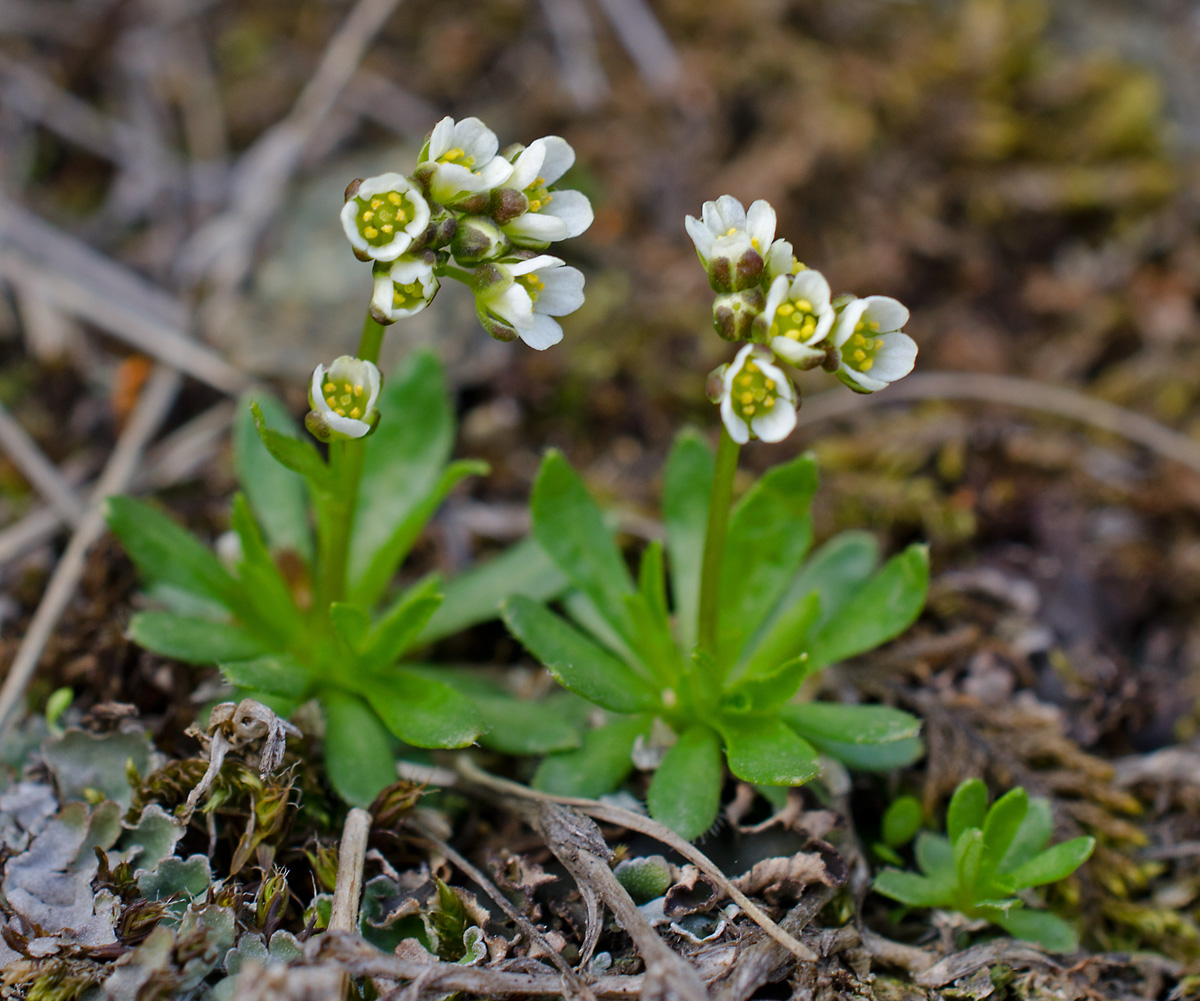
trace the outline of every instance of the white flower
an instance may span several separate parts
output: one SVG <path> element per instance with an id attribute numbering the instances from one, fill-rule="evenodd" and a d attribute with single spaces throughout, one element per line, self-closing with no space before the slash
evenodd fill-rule
<path id="1" fill-rule="evenodd" d="M 775 232 L 776 216 L 774 209 L 764 200 L 755 201 L 747 212 L 737 199 L 729 195 L 723 195 L 715 201 L 704 202 L 700 221 L 690 215 L 685 218 L 685 226 L 707 271 L 712 288 L 718 292 L 738 291 L 758 283 L 764 269 L 764 256 L 771 247 Z"/>
<path id="2" fill-rule="evenodd" d="M 764 257 L 765 264 L 764 273 L 768 287 L 780 276 L 790 276 L 804 270 L 804 265 L 800 264 L 795 257 L 793 245 L 785 239 L 779 238 L 772 243 Z"/>
<path id="3" fill-rule="evenodd" d="M 438 202 L 451 203 L 473 194 L 488 191 L 505 183 L 513 172 L 513 165 L 497 155 L 498 141 L 494 133 L 478 118 L 470 117 L 457 123 L 448 115 L 436 124 L 421 154 L 418 169 L 427 164 L 434 165 L 429 182 L 431 195 Z"/>
<path id="4" fill-rule="evenodd" d="M 410 179 L 397 173 L 385 173 L 362 181 L 350 194 L 341 212 L 342 226 L 358 257 L 364 260 L 392 261 L 404 254 L 425 231 L 430 219 L 430 206 Z"/>
<path id="5" fill-rule="evenodd" d="M 561 137 L 549 136 L 536 140 L 517 154 L 513 162 L 513 173 L 504 186 L 523 193 L 528 203 L 528 210 L 504 225 L 504 231 L 516 245 L 541 247 L 553 242 L 578 236 L 589 228 L 595 218 L 588 197 L 575 190 L 552 190 L 551 186 L 574 164 L 575 154 L 571 146 Z"/>
<path id="6" fill-rule="evenodd" d="M 362 438 L 373 428 L 378 419 L 376 406 L 381 386 L 379 369 L 371 362 L 346 355 L 336 358 L 327 369 L 322 365 L 316 366 L 310 387 L 309 400 L 312 410 L 304 421 L 310 432 L 324 442 L 335 438 Z"/>
<path id="7" fill-rule="evenodd" d="M 883 388 L 912 372 L 918 349 L 913 339 L 899 330 L 909 319 L 909 310 L 895 299 L 883 296 L 871 296 L 860 299 L 853 299 L 840 309 L 831 338 L 833 345 L 841 350 L 841 361 L 837 376 L 848 386 L 858 392 L 871 393 Z"/>
<path id="8" fill-rule="evenodd" d="M 578 269 L 566 266 L 561 259 L 547 255 L 540 255 L 528 260 L 488 264 L 479 269 L 476 287 L 476 308 L 480 321 L 489 332 L 503 340 L 518 336 L 532 348 L 543 350 L 561 341 L 564 333 L 555 318 L 578 310 L 584 301 L 584 277 Z"/>
<path id="9" fill-rule="evenodd" d="M 429 305 L 440 288 L 440 283 L 433 270 L 432 255 L 416 254 L 402 256 L 390 265 L 376 266 L 374 270 L 374 290 L 370 307 L 372 317 L 381 324 L 391 324 L 397 320 L 417 314 Z"/>
<path id="10" fill-rule="evenodd" d="M 824 358 L 825 353 L 815 348 L 828 337 L 835 320 L 830 287 L 825 277 L 815 270 L 803 269 L 793 278 L 781 274 L 773 280 L 767 295 L 764 310 L 755 320 L 755 330 L 759 337 L 767 341 L 775 354 L 787 361 L 803 367 Z"/>
<path id="11" fill-rule="evenodd" d="M 722 419 L 732 439 L 739 444 L 745 444 L 752 436 L 767 442 L 779 442 L 796 427 L 796 392 L 785 373 L 772 363 L 770 353 L 760 346 L 750 344 L 743 347 L 721 375 L 720 411 Z"/>

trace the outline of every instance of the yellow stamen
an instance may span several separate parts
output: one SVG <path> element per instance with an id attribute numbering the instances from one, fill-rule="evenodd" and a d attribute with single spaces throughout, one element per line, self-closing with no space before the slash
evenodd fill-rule
<path id="1" fill-rule="evenodd" d="M 763 401 L 763 405 L 765 409 L 771 409 L 775 404 L 775 398 L 768 398 Z"/>
<path id="2" fill-rule="evenodd" d="M 355 384 L 354 389 L 354 393 L 357 395 L 362 395 L 364 388 L 362 384 Z"/>
<path id="3" fill-rule="evenodd" d="M 377 209 L 383 206 L 383 198 L 375 197 L 371 199 L 370 205 L 372 209 Z"/>
<path id="4" fill-rule="evenodd" d="M 753 373 L 757 373 L 759 370 L 757 365 L 754 361 L 750 361 L 745 364 L 744 369 L 746 372 Z"/>
<path id="5" fill-rule="evenodd" d="M 876 351 L 882 348 L 884 343 L 882 339 L 874 341 L 874 347 Z"/>
<path id="6" fill-rule="evenodd" d="M 539 211 L 542 205 L 541 200 L 536 199 L 529 202 L 529 210 L 535 212 Z"/>
<path id="7" fill-rule="evenodd" d="M 334 392 L 336 389 L 336 384 L 331 381 L 324 383 L 323 390 L 328 394 Z"/>
<path id="8" fill-rule="evenodd" d="M 791 302 L 786 302 L 780 305 L 777 312 L 781 315 L 788 316 L 794 312 L 796 307 Z"/>
<path id="9" fill-rule="evenodd" d="M 779 335 L 779 325 L 778 321 L 772 323 L 769 332 L 772 337 Z"/>
<path id="10" fill-rule="evenodd" d="M 787 331 L 785 336 L 793 340 L 797 341 L 801 339 L 801 330 L 793 328 Z"/>
<path id="11" fill-rule="evenodd" d="M 336 398 L 332 395 L 326 396 L 326 402 L 332 409 L 336 403 Z"/>
<path id="12" fill-rule="evenodd" d="M 873 360 L 866 360 L 860 367 L 860 371 L 864 372 L 868 372 L 873 366 Z"/>
<path id="13" fill-rule="evenodd" d="M 740 398 L 743 403 L 748 404 L 753 403 L 754 399 L 754 395 L 752 391 L 747 391 L 742 393 Z"/>
<path id="14" fill-rule="evenodd" d="M 751 375 L 745 374 L 738 378 L 738 382 L 743 385 L 748 385 L 753 381 Z"/>
<path id="15" fill-rule="evenodd" d="M 382 226 L 381 228 L 382 232 L 387 233 L 392 233 L 394 230 L 394 226 L 390 223 Z"/>
<path id="16" fill-rule="evenodd" d="M 755 412 L 755 408 L 753 404 L 743 406 L 743 413 L 747 416 L 752 416 Z"/>
<path id="17" fill-rule="evenodd" d="M 366 226 L 363 231 L 364 236 L 368 239 L 373 239 L 379 235 L 379 230 L 372 226 Z"/>
<path id="18" fill-rule="evenodd" d="M 765 379 L 764 385 L 767 390 L 773 390 L 775 387 L 775 382 L 770 379 Z"/>
<path id="19" fill-rule="evenodd" d="M 360 416 L 361 412 L 359 407 L 355 406 L 349 411 L 349 416 L 356 419 Z"/>
<path id="20" fill-rule="evenodd" d="M 811 302 L 805 299 L 796 300 L 796 308 L 807 313 L 812 313 L 813 309 Z"/>
<path id="21" fill-rule="evenodd" d="M 367 210 L 362 214 L 362 218 L 364 222 L 369 222 L 373 218 L 375 213 L 371 210 Z"/>
<path id="22" fill-rule="evenodd" d="M 394 206 L 399 206 L 402 201 L 402 196 L 397 192 L 393 191 L 388 193 L 387 198 Z"/>
<path id="23" fill-rule="evenodd" d="M 347 393 L 352 393 L 353 389 L 352 385 L 348 382 L 343 384 L 344 391 Z"/>
<path id="24" fill-rule="evenodd" d="M 862 362 L 866 358 L 866 354 L 862 349 L 858 349 L 853 352 L 853 358 L 857 361 Z"/>

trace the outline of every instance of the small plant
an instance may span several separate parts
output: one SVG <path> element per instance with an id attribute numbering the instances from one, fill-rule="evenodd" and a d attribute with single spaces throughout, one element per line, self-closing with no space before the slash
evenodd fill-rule
<path id="1" fill-rule="evenodd" d="M 880 567 L 875 541 L 861 532 L 844 533 L 810 555 L 812 532 L 809 505 L 818 482 L 814 460 L 806 455 L 768 470 L 730 510 L 740 445 L 752 438 L 780 442 L 796 426 L 796 390 L 780 363 L 825 368 L 862 393 L 877 390 L 911 370 L 917 347 L 900 329 L 909 315 L 900 303 L 885 297 L 833 297 L 825 277 L 797 262 L 787 241 L 774 239 L 775 212 L 765 201 L 747 210 L 726 195 L 686 222 L 714 292 L 713 325 L 726 340 L 751 340 L 709 378 L 712 400 L 719 404 L 723 427 L 716 457 L 699 435 L 686 431 L 676 442 L 665 468 L 663 499 L 666 541 L 646 547 L 635 582 L 600 510 L 563 456 L 551 451 L 541 466 L 531 497 L 533 535 L 572 587 L 562 602 L 566 618 L 529 597 L 513 596 L 503 606 L 509 630 L 569 689 L 612 714 L 603 725 L 586 733 L 581 748 L 545 758 L 534 783 L 555 793 L 596 796 L 613 790 L 637 764 L 656 770 L 647 795 L 650 814 L 691 839 L 709 828 L 717 815 L 726 762 L 735 776 L 764 787 L 801 785 L 819 773 L 818 750 L 856 767 L 887 768 L 910 763 L 922 754 L 918 719 L 891 707 L 794 701 L 806 679 L 830 664 L 867 651 L 905 631 L 923 607 L 928 578 L 927 550 L 915 544 Z"/>
<path id="2" fill-rule="evenodd" d="M 461 583 L 441 620 L 442 586 L 434 575 L 396 592 L 393 579 L 418 536 L 447 493 L 464 477 L 488 471 L 481 461 L 448 461 L 455 436 L 453 414 L 441 367 L 429 353 L 413 354 L 385 388 L 377 364 L 385 326 L 429 307 L 444 278 L 460 280 L 474 291 L 478 320 L 491 335 L 545 349 L 563 338 L 557 319 L 583 303 L 583 274 L 541 251 L 588 228 L 593 215 L 586 196 L 553 187 L 575 160 L 570 145 L 554 136 L 499 152 L 496 136 L 477 119 L 444 119 L 432 130 L 411 176 L 389 173 L 350 184 L 340 217 L 356 257 L 372 264 L 374 284 L 358 353 L 315 368 L 309 390 L 308 430 L 329 448 L 326 456 L 293 425 L 282 403 L 261 392 L 244 401 L 234 428 L 236 468 L 243 492 L 234 499 L 231 533 L 219 556 L 152 506 L 123 496 L 109 501 L 108 522 L 146 578 L 150 598 L 161 607 L 134 615 L 128 631 L 143 647 L 186 662 L 218 665 L 228 682 L 285 715 L 309 699 L 318 698 L 325 717 L 324 747 L 328 775 L 336 790 L 351 803 L 365 804 L 394 779 L 397 741 L 421 747 L 459 747 L 475 742 L 487 725 L 487 713 L 430 671 L 397 666 L 410 649 L 495 613 L 497 603 L 527 578 L 529 592 L 544 596 L 544 558 L 531 546 L 517 547 L 495 567 Z"/>
<path id="3" fill-rule="evenodd" d="M 958 786 L 948 806 L 945 836 L 923 830 L 916 838 L 915 855 L 921 874 L 887 868 L 875 878 L 875 891 L 911 907 L 930 907 L 957 911 L 967 918 L 996 924 L 1017 938 L 1033 941 L 1052 951 L 1072 951 L 1078 944 L 1073 928 L 1055 914 L 1027 907 L 1021 891 L 1065 879 L 1088 859 L 1095 845 L 1092 837 L 1080 837 L 1048 847 L 1054 829 L 1050 803 L 1042 798 L 1030 799 L 1023 788 L 1012 789 L 988 807 L 988 790 L 980 779 L 969 779 Z"/>

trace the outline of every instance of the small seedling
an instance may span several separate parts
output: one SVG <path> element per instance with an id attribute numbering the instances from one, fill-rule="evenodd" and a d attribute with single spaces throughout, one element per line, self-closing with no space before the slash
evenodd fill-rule
<path id="1" fill-rule="evenodd" d="M 876 877 L 874 890 L 911 907 L 930 907 L 957 911 L 967 918 L 996 924 L 1017 938 L 1033 941 L 1052 951 L 1067 952 L 1077 947 L 1076 935 L 1068 923 L 1053 913 L 1029 908 L 1020 894 L 1023 890 L 1065 879 L 1088 859 L 1095 844 L 1093 837 L 1080 837 L 1048 847 L 1054 829 L 1050 803 L 1042 798 L 1030 799 L 1023 788 L 1012 789 L 989 806 L 987 788 L 980 779 L 968 779 L 957 788 L 949 804 L 945 836 L 923 830 L 916 838 L 915 855 L 921 874 L 887 868 Z"/>

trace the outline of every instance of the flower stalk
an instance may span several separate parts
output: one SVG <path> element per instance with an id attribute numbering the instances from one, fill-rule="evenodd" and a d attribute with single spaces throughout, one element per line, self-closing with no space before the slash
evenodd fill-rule
<path id="1" fill-rule="evenodd" d="M 715 657 L 719 632 L 719 599 L 721 568 L 723 564 L 729 516 L 740 448 L 726 429 L 722 427 L 718 448 L 709 506 L 701 578 L 698 620 L 698 644 L 701 652 Z"/>

